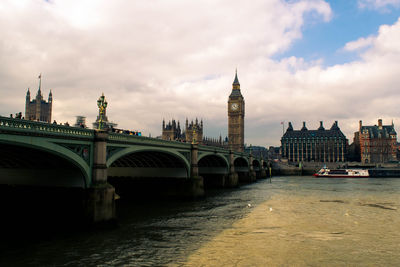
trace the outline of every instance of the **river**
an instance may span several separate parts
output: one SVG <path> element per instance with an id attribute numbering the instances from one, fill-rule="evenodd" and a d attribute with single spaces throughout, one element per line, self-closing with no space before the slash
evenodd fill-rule
<path id="1" fill-rule="evenodd" d="M 155 201 L 129 202 L 118 200 L 119 227 L 114 228 L 89 231 L 70 231 L 32 240 L 15 240 L 8 245 L 1 241 L 0 266 L 265 266 L 400 266 L 400 179 L 332 179 L 304 177 L 274 177 L 272 183 L 265 179 L 236 189 L 209 191 L 206 198 L 195 201 L 171 201 L 159 202 Z"/>

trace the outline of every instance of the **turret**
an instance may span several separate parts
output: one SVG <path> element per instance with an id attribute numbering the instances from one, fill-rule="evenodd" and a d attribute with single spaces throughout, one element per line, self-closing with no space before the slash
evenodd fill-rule
<path id="1" fill-rule="evenodd" d="M 27 119 L 31 119 L 29 118 L 30 116 L 29 108 L 30 102 L 30 89 L 28 88 L 26 96 L 26 100 L 25 113 L 25 118 Z"/>
<path id="2" fill-rule="evenodd" d="M 52 94 L 51 89 L 48 97 L 48 102 L 51 103 L 52 103 L 53 97 L 52 99 Z"/>
<path id="3" fill-rule="evenodd" d="M 28 88 L 26 96 L 26 102 L 30 102 L 30 89 Z"/>
<path id="4" fill-rule="evenodd" d="M 36 97 L 37 100 L 42 100 L 43 98 L 41 91 L 41 73 L 38 78 L 39 78 L 39 82 L 38 91 Z"/>

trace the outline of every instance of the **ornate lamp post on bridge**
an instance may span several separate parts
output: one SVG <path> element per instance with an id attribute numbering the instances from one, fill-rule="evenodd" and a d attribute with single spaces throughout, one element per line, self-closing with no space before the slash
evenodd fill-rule
<path id="1" fill-rule="evenodd" d="M 107 106 L 107 102 L 105 99 L 104 93 L 102 93 L 102 96 L 97 100 L 97 104 L 99 109 L 99 118 L 98 129 L 101 130 L 105 128 L 104 125 L 106 110 Z"/>

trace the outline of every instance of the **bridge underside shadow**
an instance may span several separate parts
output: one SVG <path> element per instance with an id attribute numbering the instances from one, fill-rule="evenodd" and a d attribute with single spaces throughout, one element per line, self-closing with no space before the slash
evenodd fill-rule
<path id="1" fill-rule="evenodd" d="M 0 143 L 0 184 L 13 185 L 41 186 L 58 187 L 70 187 L 85 188 L 85 176 L 79 168 L 67 160 L 57 155 L 36 149 L 32 148 Z"/>
<path id="2" fill-rule="evenodd" d="M 262 171 L 261 165 L 260 167 L 260 162 L 257 160 L 253 160 L 253 169 L 256 175 L 256 179 L 260 179 L 262 176 L 261 169 Z"/>
<path id="3" fill-rule="evenodd" d="M 237 172 L 239 180 L 239 183 L 249 183 L 254 181 L 255 179 L 249 172 L 249 166 L 247 162 L 244 158 L 236 158 L 234 162 L 235 171 Z"/>
<path id="4" fill-rule="evenodd" d="M 199 170 L 199 174 L 204 180 L 204 185 L 205 189 L 210 188 L 222 188 L 226 186 L 226 180 L 228 176 L 228 166 L 225 160 L 219 156 L 215 155 L 208 155 L 200 159 L 198 163 Z"/>
<path id="5" fill-rule="evenodd" d="M 84 215 L 85 193 L 85 176 L 79 168 L 67 160 L 57 155 L 32 148 L 0 143 L 0 206 L 2 213 L 2 219 L 0 222 L 0 226 L 3 230 L 18 228 L 18 232 L 23 232 L 24 229 L 35 229 L 35 231 L 42 229 L 51 229 L 55 225 L 65 225 L 80 224 Z M 8 232 L 4 234 L 12 234 Z"/>
<path id="6" fill-rule="evenodd" d="M 189 172 L 188 168 L 180 158 L 168 153 L 156 151 L 141 151 L 126 155 L 114 161 L 108 169 L 108 182 L 114 186 L 117 194 L 123 199 L 149 198 L 153 199 L 181 197 L 189 197 L 193 196 L 193 179 L 189 179 Z"/>

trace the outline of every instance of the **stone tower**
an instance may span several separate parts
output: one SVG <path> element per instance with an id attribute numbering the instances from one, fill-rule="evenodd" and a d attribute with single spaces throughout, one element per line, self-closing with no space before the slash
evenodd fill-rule
<path id="1" fill-rule="evenodd" d="M 51 89 L 48 97 L 48 101 L 46 102 L 43 98 L 41 90 L 41 75 L 39 75 L 39 86 L 36 98 L 31 101 L 29 87 L 28 89 L 26 97 L 25 119 L 30 120 L 40 121 L 47 122 L 51 123 L 52 107 L 52 101 L 53 101 Z"/>
<path id="2" fill-rule="evenodd" d="M 228 133 L 229 147 L 235 151 L 244 152 L 244 126 L 245 106 L 245 102 L 240 90 L 240 84 L 237 76 L 237 72 L 236 70 L 235 78 L 232 87 L 232 91 L 229 97 L 228 102 Z"/>
<path id="3" fill-rule="evenodd" d="M 191 121 L 191 123 L 188 122 L 188 119 L 186 119 L 186 121 L 185 128 L 186 126 L 185 133 L 185 141 L 189 143 L 193 142 L 194 139 L 197 143 L 202 144 L 203 136 L 203 120 L 199 123 L 197 117 L 195 121 L 196 122 Z"/>

